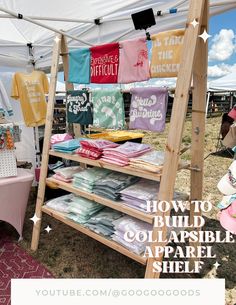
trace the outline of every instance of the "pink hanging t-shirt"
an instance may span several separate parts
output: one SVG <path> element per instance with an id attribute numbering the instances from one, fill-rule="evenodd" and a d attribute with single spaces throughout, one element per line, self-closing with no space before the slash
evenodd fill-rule
<path id="1" fill-rule="evenodd" d="M 120 42 L 120 58 L 118 74 L 118 83 L 129 83 L 148 80 L 150 77 L 149 65 L 148 54 L 148 50 L 145 38 L 138 38 L 140 39 L 129 40 Z"/>

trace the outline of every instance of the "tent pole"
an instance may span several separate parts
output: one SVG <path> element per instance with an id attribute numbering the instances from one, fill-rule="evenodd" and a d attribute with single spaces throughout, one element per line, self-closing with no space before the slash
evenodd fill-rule
<path id="1" fill-rule="evenodd" d="M 2 11 L 15 17 L 15 18 L 24 20 L 39 26 L 54 32 L 58 34 L 66 36 L 74 40 L 82 43 L 86 45 L 91 46 L 91 44 L 87 42 L 69 34 L 61 30 L 58 30 L 54 28 L 37 21 L 34 20 L 26 16 L 24 16 L 20 14 L 14 12 L 10 10 L 4 8 L 0 6 L 0 11 Z"/>
<path id="2" fill-rule="evenodd" d="M 184 38 L 183 50 L 181 58 L 181 62 L 177 80 L 175 95 L 172 111 L 170 125 L 169 133 L 166 146 L 164 163 L 158 197 L 158 201 L 165 201 L 170 203 L 173 199 L 175 183 L 177 174 L 178 166 L 184 127 L 189 99 L 189 91 L 191 84 L 194 61 L 198 43 L 200 30 L 204 8 L 204 6 L 208 4 L 205 0 L 191 0 L 189 10 Z M 162 212 L 158 211 L 155 216 L 159 216 L 162 217 L 164 225 L 161 227 L 153 226 L 152 240 L 159 240 L 158 236 L 160 231 L 162 231 L 162 241 L 151 243 L 151 249 L 153 256 L 148 258 L 146 270 L 145 278 L 159 278 L 161 271 L 164 253 L 162 252 L 157 258 L 155 255 L 156 246 L 166 247 L 167 229 L 165 218 L 170 215 L 170 210 L 166 212 Z M 190 23 L 195 19 L 199 21 L 199 27 L 194 28 Z"/>
<path id="3" fill-rule="evenodd" d="M 208 110 L 210 98 L 211 93 L 209 91 L 207 95 L 206 109 L 205 111 L 206 111 L 205 117 L 207 118 L 208 112 Z"/>
<path id="4" fill-rule="evenodd" d="M 80 36 L 91 30 L 94 26 L 93 24 L 92 26 L 91 26 L 82 32 L 81 31 Z M 52 53 L 52 50 L 50 50 L 44 54 L 44 58 L 45 57 Z M 75 49 L 81 48 L 85 48 L 85 46 L 75 46 L 71 47 L 70 45 L 70 48 L 77 48 Z M 33 47 L 38 47 L 36 46 L 40 47 L 44 47 L 43 45 L 34 45 L 33 43 Z M 46 47 L 50 47 L 50 48 L 53 46 L 48 45 Z"/>
<path id="5" fill-rule="evenodd" d="M 66 18 L 54 17 L 46 16 L 48 17 L 38 16 L 27 16 L 27 18 L 29 18 L 33 20 L 37 20 L 52 21 L 68 22 L 75 23 L 81 23 L 94 24 L 94 21 L 92 20 L 86 20 L 76 19 L 70 18 L 72 19 Z M 10 14 L 0 14 L 0 18 L 11 18 L 13 19 L 18 17 L 13 16 Z"/>

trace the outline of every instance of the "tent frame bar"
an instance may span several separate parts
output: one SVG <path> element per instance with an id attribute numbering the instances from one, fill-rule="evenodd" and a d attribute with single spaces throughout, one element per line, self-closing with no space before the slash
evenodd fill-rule
<path id="1" fill-rule="evenodd" d="M 96 24 L 95 20 L 99 19 L 100 23 L 104 23 L 118 21 L 124 21 L 131 20 L 131 17 L 120 17 L 108 19 L 105 19 L 106 17 L 109 18 L 107 15 L 103 17 L 95 18 L 94 20 L 90 20 L 71 18 L 65 18 L 46 16 L 47 17 L 39 16 L 26 16 L 19 14 L 11 12 L 10 11 L 6 9 L 0 8 L 0 12 L 1 11 L 5 12 L 5 14 L 0 14 L 0 18 L 4 18 L 9 19 L 9 18 L 16 19 L 20 19 L 18 16 L 19 15 L 23 16 L 22 20 L 23 19 L 27 21 L 31 22 L 35 20 L 44 21 L 49 21 L 56 22 L 54 21 L 63 22 L 77 23 L 88 24 L 92 24 L 96 25 Z M 234 0 L 228 0 L 227 2 L 223 2 L 215 3 L 210 4 L 210 8 L 224 6 L 226 10 L 236 7 L 236 4 Z M 66 36 L 72 38 L 72 36 L 70 36 L 62 31 L 61 32 L 46 25 L 35 23 L 36 24 L 40 26 L 45 27 L 50 30 L 50 29 L 56 33 L 58 33 Z M 163 17 L 165 15 L 172 15 L 176 13 L 171 13 L 170 10 L 167 9 L 162 11 L 160 16 L 155 16 L 156 19 L 159 18 Z M 182 8 L 178 9 L 177 10 L 176 14 L 177 13 L 187 12 L 188 8 Z M 186 1 L 180 1 L 180 2 L 176 4 L 174 8 L 184 3 Z M 114 14 L 114 12 L 110 13 L 108 14 Z M 77 38 L 73 38 L 73 39 L 78 40 Z M 84 42 L 82 43 L 86 44 L 88 43 Z"/>
<path id="2" fill-rule="evenodd" d="M 94 20 L 86 20 L 71 18 L 67 18 L 54 17 L 46 16 L 47 17 L 40 16 L 27 16 L 27 18 L 29 18 L 33 20 L 47 21 L 51 21 L 53 22 L 57 21 L 62 22 L 81 23 L 86 24 L 94 24 Z M 18 17 L 16 17 L 10 14 L 0 14 L 0 18 L 4 18 L 9 19 L 7 18 L 16 19 L 14 18 L 18 19 Z"/>
<path id="3" fill-rule="evenodd" d="M 30 18 L 31 17 L 24 16 L 21 14 L 16 13 L 13 11 L 6 9 L 1 6 L 0 7 L 0 11 L 4 12 L 18 19 L 21 19 L 29 22 L 44 28 L 54 32 L 58 34 L 63 35 L 70 38 L 74 40 L 82 43 L 89 46 L 92 46 L 92 44 L 69 34 L 62 30 L 59 30 L 49 26 L 37 21 Z"/>

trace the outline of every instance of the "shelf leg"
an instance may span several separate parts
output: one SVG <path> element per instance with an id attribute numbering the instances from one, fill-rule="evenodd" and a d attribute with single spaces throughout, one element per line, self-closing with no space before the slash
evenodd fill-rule
<path id="1" fill-rule="evenodd" d="M 183 48 L 181 63 L 176 86 L 176 89 L 171 118 L 170 127 L 167 143 L 165 154 L 165 160 L 158 199 L 161 200 L 170 202 L 173 197 L 174 189 L 178 166 L 180 150 L 182 139 L 184 125 L 186 117 L 189 95 L 189 90 L 191 85 L 192 73 L 197 43 L 199 38 L 200 27 L 202 20 L 203 12 L 205 3 L 205 0 L 198 0 L 200 1 L 191 0 L 190 5 L 185 34 Z M 162 263 L 163 259 L 163 255 L 161 255 L 157 258 L 149 258 L 147 264 L 145 278 L 160 278 L 160 272 L 156 272 L 153 267 L 153 263 L 156 261 Z M 156 245 L 163 246 L 163 244 L 153 242 L 151 246 L 153 254 Z M 195 19 L 199 22 L 199 26 L 195 28 L 190 24 Z M 163 240 L 165 239 L 167 230 L 166 226 L 163 227 Z M 153 232 L 154 238 L 160 228 L 153 227 Z M 166 213 L 162 213 L 163 219 L 170 214 L 170 210 Z"/>
<path id="2" fill-rule="evenodd" d="M 192 103 L 192 135 L 191 158 L 191 166 L 196 167 L 200 169 L 200 171 L 191 171 L 191 179 L 190 200 L 202 200 L 203 190 L 203 178 L 204 156 L 204 144 L 205 126 L 206 114 L 205 116 L 206 106 L 207 78 L 208 56 L 208 43 L 203 41 L 203 39 L 199 39 L 198 41 L 196 53 L 195 58 L 195 62 L 193 68 L 193 80 Z M 208 19 L 209 15 L 208 2 L 210 0 L 206 0 L 204 9 L 203 18 L 201 29 L 202 34 L 204 30 L 208 31 Z M 190 208 L 190 224 L 193 224 L 194 220 L 194 216 L 201 216 L 201 212 L 196 213 L 194 210 L 195 205 L 191 203 Z M 190 246 L 192 246 L 196 249 L 201 244 L 198 242 L 190 242 Z M 190 260 L 190 267 L 194 266 L 195 261 L 199 260 L 195 258 Z M 199 228 L 195 228 L 194 231 L 199 231 Z"/>
<path id="3" fill-rule="evenodd" d="M 60 55 L 61 44 L 62 34 L 57 34 L 54 43 L 52 59 L 51 74 L 48 100 L 46 121 L 45 128 L 44 140 L 43 149 L 42 161 L 40 173 L 40 177 L 37 198 L 36 205 L 35 214 L 40 220 L 34 224 L 31 245 L 31 250 L 36 251 L 38 247 L 40 231 L 41 227 L 42 211 L 42 206 L 44 202 L 45 191 L 47 174 L 48 168 L 49 154 L 51 133 L 52 127 L 54 108 L 54 102 L 56 89 L 58 68 Z"/>

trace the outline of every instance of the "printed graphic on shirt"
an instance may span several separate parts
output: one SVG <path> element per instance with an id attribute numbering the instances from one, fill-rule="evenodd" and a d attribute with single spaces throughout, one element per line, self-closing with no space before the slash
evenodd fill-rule
<path id="1" fill-rule="evenodd" d="M 138 39 L 128 40 L 120 42 L 120 57 L 118 77 L 118 83 L 128 83 L 148 80 L 150 77 L 149 67 L 148 52 L 146 41 L 143 37 Z"/>
<path id="2" fill-rule="evenodd" d="M 124 119 L 125 115 L 124 110 L 124 104 L 123 97 L 120 90 L 109 90 L 105 91 L 93 91 L 93 98 L 94 126 L 99 127 L 109 128 L 116 129 L 120 129 L 124 128 Z"/>
<path id="3" fill-rule="evenodd" d="M 93 123 L 93 118 L 92 114 L 90 96 L 88 92 L 84 90 L 78 90 L 74 91 L 68 91 L 67 102 L 67 121 L 70 123 L 78 123 L 82 125 L 88 125 Z"/>
<path id="4" fill-rule="evenodd" d="M 11 97 L 15 99 L 20 99 L 21 107 L 24 119 L 26 126 L 30 127 L 44 125 L 46 116 L 47 106 L 45 98 L 45 93 L 48 93 L 48 86 L 49 88 L 47 76 L 43 72 L 39 71 L 35 71 L 30 74 L 16 73 L 13 78 L 12 89 Z"/>
<path id="5" fill-rule="evenodd" d="M 184 30 L 175 30 L 173 31 L 163 32 L 152 36 L 152 47 L 151 70 L 151 77 L 177 77 L 179 69 L 181 57 L 183 43 L 184 37 Z"/>
<path id="6" fill-rule="evenodd" d="M 154 131 L 162 132 L 165 127 L 165 123 L 167 103 L 167 97 L 168 97 L 166 89 L 158 88 L 139 88 L 135 89 L 131 89 L 132 96 L 130 112 L 130 129 L 138 129 Z"/>
<path id="7" fill-rule="evenodd" d="M 147 60 L 148 60 L 148 54 L 147 50 L 143 49 L 141 49 L 138 54 L 138 58 L 137 63 L 133 66 L 135 67 L 139 67 L 137 66 L 143 67 L 144 65 L 144 61 Z"/>
<path id="8" fill-rule="evenodd" d="M 118 74 L 119 60 L 119 44 L 117 43 L 111 43 L 113 44 L 108 44 L 100 46 L 93 47 L 89 50 L 91 50 L 91 83 L 117 83 Z"/>

